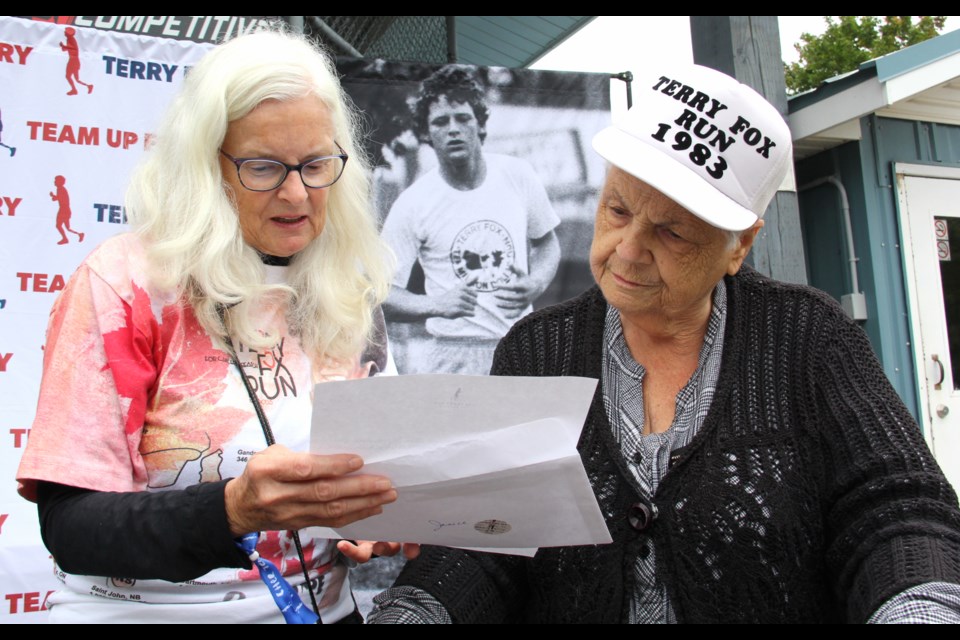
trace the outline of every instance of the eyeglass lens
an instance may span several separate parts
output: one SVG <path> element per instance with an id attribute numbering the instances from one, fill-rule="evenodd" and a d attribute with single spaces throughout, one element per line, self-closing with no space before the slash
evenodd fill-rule
<path id="1" fill-rule="evenodd" d="M 282 163 L 275 161 L 263 159 L 255 159 L 242 162 L 239 169 L 239 175 L 241 182 L 246 188 L 254 190 L 271 190 L 279 186 L 286 179 L 288 171 L 286 166 Z M 333 184 L 340 176 L 344 167 L 344 159 L 334 156 L 319 158 L 301 166 L 299 172 L 303 182 L 307 186 L 313 188 L 321 188 Z"/>

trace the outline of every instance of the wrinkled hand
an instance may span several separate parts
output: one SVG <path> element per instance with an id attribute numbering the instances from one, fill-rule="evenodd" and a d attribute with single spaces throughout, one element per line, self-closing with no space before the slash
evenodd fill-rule
<path id="1" fill-rule="evenodd" d="M 545 288 L 539 280 L 517 269 L 515 265 L 510 265 L 515 277 L 509 284 L 501 285 L 494 293 L 495 302 L 497 306 L 505 311 L 505 316 L 509 318 L 516 318 L 542 293 Z"/>
<path id="2" fill-rule="evenodd" d="M 274 445 L 251 457 L 242 475 L 229 481 L 225 489 L 225 508 L 231 532 L 236 536 L 255 531 L 270 530 L 295 530 L 310 526 L 340 527 L 382 512 L 382 505 L 395 501 L 397 496 L 389 479 L 380 476 L 362 475 L 345 475 L 360 470 L 363 464 L 361 457 L 352 454 L 320 455 L 293 452 L 281 445 Z"/>
<path id="3" fill-rule="evenodd" d="M 373 541 L 356 541 L 342 540 L 337 543 L 337 549 L 352 561 L 362 564 L 368 561 L 374 556 L 394 556 L 402 549 L 404 555 L 407 559 L 411 560 L 417 557 L 420 551 L 420 545 L 415 543 L 377 542 Z"/>
<path id="4" fill-rule="evenodd" d="M 478 292 L 472 288 L 478 278 L 474 276 L 469 280 L 434 298 L 437 307 L 436 312 L 437 316 L 450 319 L 475 315 Z"/>

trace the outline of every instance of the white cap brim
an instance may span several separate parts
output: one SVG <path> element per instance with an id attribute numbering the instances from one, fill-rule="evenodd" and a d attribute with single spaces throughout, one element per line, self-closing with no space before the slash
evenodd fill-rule
<path id="1" fill-rule="evenodd" d="M 754 225 L 759 218 L 754 212 L 731 199 L 690 169 L 656 148 L 614 125 L 606 128 L 595 135 L 592 144 L 597 153 L 614 165 L 653 187 L 714 227 L 730 231 L 743 231 Z"/>

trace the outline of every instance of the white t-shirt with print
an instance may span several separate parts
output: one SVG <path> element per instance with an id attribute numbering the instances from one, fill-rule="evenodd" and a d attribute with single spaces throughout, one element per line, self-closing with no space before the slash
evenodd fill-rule
<path id="1" fill-rule="evenodd" d="M 20 491 L 29 498 L 38 479 L 100 491 L 167 491 L 241 475 L 250 456 L 266 447 L 262 429 L 237 369 L 200 326 L 190 307 L 182 304 L 176 293 L 153 290 L 147 282 L 143 246 L 134 234 L 124 234 L 106 241 L 80 265 L 51 311 L 38 410 L 17 477 L 28 479 Z M 183 583 L 66 574 L 55 569 L 65 588 L 50 598 L 52 619 L 60 618 L 58 608 L 89 623 L 133 616 L 138 620 L 230 622 L 223 612 L 230 608 L 235 621 L 284 621 L 256 570 L 222 568 Z M 235 343 L 238 356 L 280 444 L 297 451 L 308 451 L 313 385 L 324 380 L 366 377 L 370 368 L 355 362 L 342 366 L 313 362 L 288 331 L 281 304 L 262 307 L 256 325 L 278 336 L 274 348 L 256 351 Z M 312 575 L 322 583 L 318 598 L 324 620 L 336 620 L 354 611 L 346 567 L 332 541 L 301 531 L 305 559 Z M 287 532 L 263 532 L 256 549 L 296 585 L 304 582 L 292 537 Z M 286 267 L 266 267 L 269 281 L 284 282 Z M 155 605 L 129 613 L 132 601 Z"/>
<path id="2" fill-rule="evenodd" d="M 419 259 L 425 275 L 425 290 L 428 295 L 440 295 L 462 283 L 468 283 L 478 294 L 476 315 L 451 319 L 438 317 L 426 319 L 426 329 L 432 336 L 444 337 L 500 339 L 517 320 L 517 316 L 509 317 L 495 304 L 494 291 L 516 279 L 515 271 L 529 273 L 528 241 L 542 238 L 559 225 L 559 220 L 538 177 L 527 162 L 514 157 L 484 153 L 487 172 L 483 185 L 469 191 L 460 191 L 449 186 L 436 168 L 431 170 L 402 193 L 392 207 L 383 227 L 382 236 L 397 256 L 398 266 L 393 285 L 405 289 L 413 263 Z M 533 307 L 528 307 L 521 315 L 529 313 Z"/>

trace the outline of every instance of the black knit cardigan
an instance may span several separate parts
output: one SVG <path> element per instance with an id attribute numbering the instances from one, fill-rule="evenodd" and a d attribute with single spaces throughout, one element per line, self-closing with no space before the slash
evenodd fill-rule
<path id="1" fill-rule="evenodd" d="M 823 293 L 807 287 L 777 283 L 746 267 L 735 277 L 727 277 L 728 311 L 722 362 L 715 398 L 699 434 L 674 458 L 653 499 L 659 515 L 643 533 L 631 527 L 626 514 L 640 498 L 624 479 L 628 474 L 607 420 L 600 390 L 595 395 L 578 447 L 614 543 L 607 545 L 541 549 L 533 559 L 429 547 L 402 572 L 395 584 L 416 586 L 436 596 L 456 622 L 623 622 L 633 587 L 633 561 L 650 541 L 655 545 L 658 571 L 680 622 L 864 622 L 887 598 L 911 586 L 932 581 L 960 582 L 960 515 L 956 496 L 931 455 L 916 424 L 886 378 L 864 333 Z M 493 370 L 495 375 L 599 377 L 606 302 L 596 287 L 571 301 L 531 314 L 512 329 L 497 349 Z"/>

